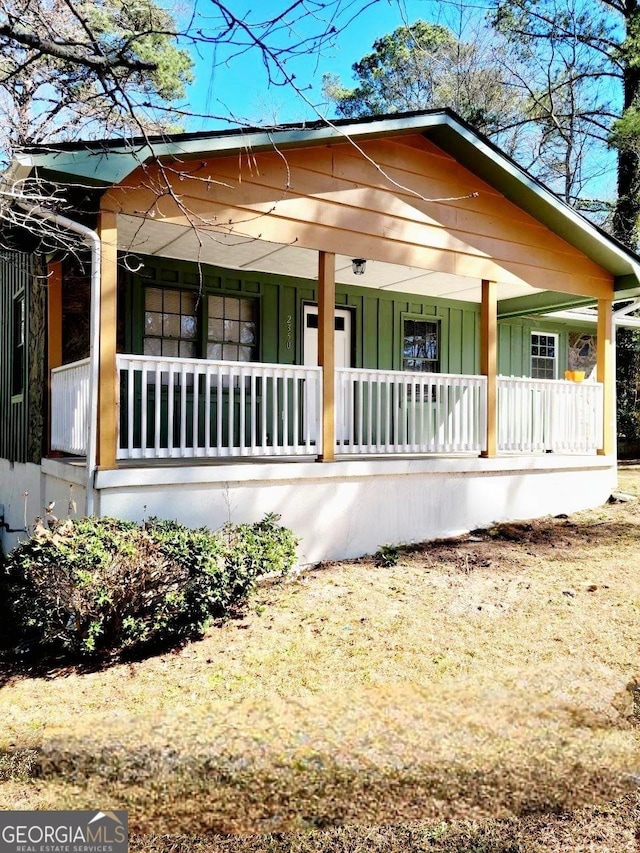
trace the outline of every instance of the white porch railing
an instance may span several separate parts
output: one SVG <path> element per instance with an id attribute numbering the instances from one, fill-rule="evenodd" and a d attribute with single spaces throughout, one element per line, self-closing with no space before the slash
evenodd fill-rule
<path id="1" fill-rule="evenodd" d="M 543 451 L 569 453 L 580 453 L 593 452 L 602 446 L 603 428 L 603 388 L 601 384 L 564 381 L 498 377 L 498 451 L 517 451 L 522 452 Z"/>
<path id="2" fill-rule="evenodd" d="M 120 379 L 120 432 L 117 455 L 118 459 L 147 459 L 170 458 L 295 456 L 321 453 L 320 430 L 316 421 L 320 406 L 321 373 L 320 368 L 282 365 L 118 355 L 117 363 Z"/>
<path id="3" fill-rule="evenodd" d="M 320 423 L 322 378 L 320 368 L 310 367 L 117 355 L 120 384 L 118 459 L 135 459 L 300 456 L 317 455 L 322 452 Z M 486 381 L 484 377 L 340 368 L 336 372 L 336 453 L 341 456 L 356 454 L 479 453 L 486 448 Z M 498 377 L 498 448 L 500 452 L 594 453 L 603 443 L 603 389 L 601 384 Z M 51 370 L 51 449 L 86 456 L 89 409 L 89 359 Z"/>
<path id="4" fill-rule="evenodd" d="M 374 454 L 469 452 L 479 453 L 484 449 L 486 438 L 486 379 L 481 376 L 471 376 L 357 369 L 338 369 L 336 381 L 336 430 L 337 452 L 341 454 L 369 453 Z"/>
<path id="5" fill-rule="evenodd" d="M 87 358 L 80 361 L 52 369 L 51 374 L 51 449 L 77 455 L 86 455 L 89 417 L 89 398 L 90 362 Z"/>

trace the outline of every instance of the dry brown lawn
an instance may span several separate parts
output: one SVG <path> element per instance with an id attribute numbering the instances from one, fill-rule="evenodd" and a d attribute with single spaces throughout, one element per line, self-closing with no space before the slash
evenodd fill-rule
<path id="1" fill-rule="evenodd" d="M 467 851 L 471 853 L 537 853 L 541 851 L 636 853 L 640 850 L 640 727 L 640 500 L 556 519 L 500 527 L 451 542 L 432 543 L 401 553 L 396 566 L 377 566 L 373 559 L 330 565 L 258 591 L 244 617 L 212 629 L 207 638 L 176 653 L 98 671 L 5 676 L 0 699 L 0 808 L 128 808 L 134 850 L 248 851 Z M 640 495 L 640 467 L 626 467 L 620 474 L 620 490 Z"/>

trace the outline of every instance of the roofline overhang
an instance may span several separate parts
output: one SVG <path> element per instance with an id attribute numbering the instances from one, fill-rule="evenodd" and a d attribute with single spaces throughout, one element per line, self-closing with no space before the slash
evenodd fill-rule
<path id="1" fill-rule="evenodd" d="M 615 299 L 630 298 L 640 295 L 640 257 L 594 225 L 563 201 L 449 109 L 401 114 L 291 125 L 272 128 L 245 128 L 173 136 L 67 143 L 53 146 L 27 148 L 16 159 L 22 168 L 29 167 L 48 179 L 93 186 L 104 189 L 121 182 L 138 167 L 153 160 L 183 160 L 277 149 L 281 150 L 350 141 L 356 144 L 367 139 L 420 133 L 440 147 L 514 203 L 614 276 Z M 13 162 L 5 175 L 15 166 Z"/>

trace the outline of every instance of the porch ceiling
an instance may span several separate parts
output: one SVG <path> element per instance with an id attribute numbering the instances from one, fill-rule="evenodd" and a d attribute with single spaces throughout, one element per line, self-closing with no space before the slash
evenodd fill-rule
<path id="1" fill-rule="evenodd" d="M 118 215 L 118 240 L 121 251 L 191 261 L 197 260 L 209 265 L 240 270 L 250 270 L 314 280 L 318 274 L 318 253 L 314 250 L 216 231 L 190 228 L 127 215 Z M 470 277 L 367 259 L 365 275 L 355 276 L 352 271 L 351 256 L 336 255 L 336 282 L 347 285 L 357 285 L 379 290 L 402 292 L 479 303 L 481 299 L 481 281 Z M 499 290 L 500 300 L 521 297 L 543 292 L 524 283 L 502 283 Z"/>

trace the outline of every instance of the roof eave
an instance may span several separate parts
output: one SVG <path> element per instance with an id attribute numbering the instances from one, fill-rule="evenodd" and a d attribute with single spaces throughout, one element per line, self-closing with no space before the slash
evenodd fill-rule
<path id="1" fill-rule="evenodd" d="M 190 159 L 199 157 L 232 155 L 245 151 L 309 147 L 333 142 L 420 133 L 447 152 L 510 200 L 585 254 L 615 277 L 616 298 L 640 296 L 640 258 L 600 230 L 531 176 L 487 139 L 448 109 L 363 119 L 329 121 L 309 127 L 297 125 L 270 130 L 257 128 L 185 135 L 155 139 L 151 145 L 143 140 L 106 141 L 102 143 L 75 143 L 39 153 L 36 148 L 29 150 L 29 160 L 40 175 L 106 188 L 121 182 L 136 168 L 153 159 Z"/>

